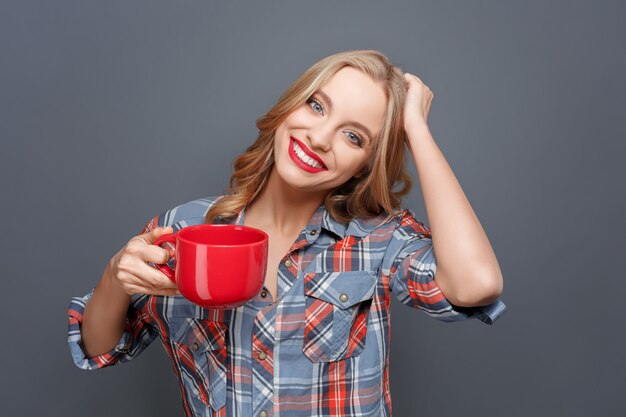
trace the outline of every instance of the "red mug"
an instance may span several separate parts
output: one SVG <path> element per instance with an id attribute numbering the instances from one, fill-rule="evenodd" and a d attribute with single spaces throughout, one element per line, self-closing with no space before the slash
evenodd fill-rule
<path id="1" fill-rule="evenodd" d="M 263 287 L 266 272 L 269 236 L 261 230 L 247 226 L 228 224 L 201 224 L 182 228 L 178 232 L 158 238 L 153 244 L 159 246 L 166 241 L 175 245 L 175 270 L 165 264 L 156 264 L 157 268 L 170 278 L 176 285 L 180 293 L 190 301 L 205 308 L 224 309 L 236 308 L 255 297 Z"/>

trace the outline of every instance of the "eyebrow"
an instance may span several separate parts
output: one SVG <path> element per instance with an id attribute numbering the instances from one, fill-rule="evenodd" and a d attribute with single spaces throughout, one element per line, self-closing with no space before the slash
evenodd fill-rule
<path id="1" fill-rule="evenodd" d="M 367 135 L 368 139 L 372 140 L 374 136 L 373 136 L 371 132 L 366 126 L 359 122 L 355 121 L 351 121 L 348 123 L 350 123 L 364 131 Z M 333 106 L 332 100 L 330 98 L 325 92 L 320 89 L 316 91 L 328 104 L 331 110 L 332 110 Z"/>

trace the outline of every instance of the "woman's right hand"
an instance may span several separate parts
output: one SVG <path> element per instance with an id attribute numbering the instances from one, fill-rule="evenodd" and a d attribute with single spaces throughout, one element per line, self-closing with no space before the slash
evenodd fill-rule
<path id="1" fill-rule="evenodd" d="M 112 274 L 113 281 L 120 285 L 124 292 L 129 295 L 138 294 L 165 295 L 172 295 L 179 294 L 176 285 L 161 271 L 147 264 L 148 261 L 158 264 L 163 264 L 168 262 L 171 256 L 168 250 L 153 244 L 159 237 L 173 232 L 173 228 L 169 226 L 155 228 L 146 233 L 135 236 L 110 260 L 109 267 Z"/>

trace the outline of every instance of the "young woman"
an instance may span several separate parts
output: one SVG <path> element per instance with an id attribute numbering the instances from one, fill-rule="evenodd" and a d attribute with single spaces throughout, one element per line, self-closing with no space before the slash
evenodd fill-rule
<path id="1" fill-rule="evenodd" d="M 259 137 L 236 161 L 227 195 L 195 199 L 157 215 L 111 259 L 95 289 L 83 297 L 73 298 L 69 309 L 69 344 L 77 367 L 95 369 L 131 360 L 158 336 L 172 360 L 179 381 L 186 416 L 266 417 L 271 416 L 391 416 L 391 400 L 388 375 L 390 331 L 389 311 L 391 295 L 443 322 L 476 318 L 490 325 L 506 310 L 499 298 L 503 284 L 497 260 L 481 225 L 428 128 L 427 117 L 433 94 L 418 77 L 402 71 L 378 51 L 362 50 L 337 53 L 319 61 L 302 74 L 258 122 Z M 170 250 L 151 244 L 159 237 L 193 224 L 214 222 L 244 224 L 264 230 L 270 236 L 267 273 L 264 288 L 254 299 L 234 310 L 203 309 L 184 299 L 154 263 L 172 263 Z M 430 227 L 415 219 L 413 211 L 399 207 L 412 186 L 404 158 L 407 147 L 416 165 Z"/>

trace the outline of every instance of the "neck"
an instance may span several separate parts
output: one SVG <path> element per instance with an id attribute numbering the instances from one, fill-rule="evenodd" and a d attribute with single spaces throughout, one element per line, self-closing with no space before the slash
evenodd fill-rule
<path id="1" fill-rule="evenodd" d="M 273 168 L 269 175 L 268 181 L 263 190 L 246 209 L 244 220 L 245 224 L 257 225 L 258 227 L 276 231 L 282 234 L 289 235 L 299 233 L 307 224 L 326 196 L 328 192 L 306 192 L 294 189 L 281 181 Z"/>

